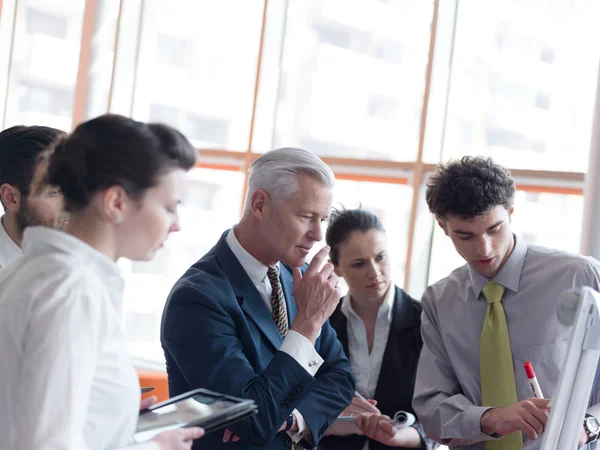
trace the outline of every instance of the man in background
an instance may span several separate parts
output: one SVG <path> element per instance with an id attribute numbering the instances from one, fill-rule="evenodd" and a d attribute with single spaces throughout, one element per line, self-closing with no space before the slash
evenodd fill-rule
<path id="1" fill-rule="evenodd" d="M 15 126 L 0 132 L 0 201 L 5 213 L 0 219 L 0 268 L 7 265 L 21 255 L 21 241 L 26 227 L 40 225 L 55 227 L 63 227 L 66 216 L 63 212 L 62 196 L 57 188 L 47 185 L 46 179 L 47 162 L 42 153 L 59 137 L 66 133 L 54 128 L 39 126 Z"/>

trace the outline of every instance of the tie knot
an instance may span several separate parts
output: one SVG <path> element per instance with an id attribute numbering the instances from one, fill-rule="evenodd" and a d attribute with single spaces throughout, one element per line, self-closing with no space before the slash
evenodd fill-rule
<path id="1" fill-rule="evenodd" d="M 490 281 L 483 287 L 482 292 L 488 304 L 496 303 L 501 301 L 505 290 L 504 286 L 494 281 Z"/>

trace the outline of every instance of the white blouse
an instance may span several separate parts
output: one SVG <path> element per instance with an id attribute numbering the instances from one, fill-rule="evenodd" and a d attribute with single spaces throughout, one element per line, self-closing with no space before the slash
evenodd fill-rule
<path id="1" fill-rule="evenodd" d="M 11 238 L 6 231 L 3 224 L 3 215 L 0 219 L 0 268 L 6 266 L 13 261 L 22 255 L 22 251 L 17 245 Z"/>
<path id="2" fill-rule="evenodd" d="M 128 353 L 120 324 L 121 306 L 124 282 L 115 263 L 75 237 L 49 228 L 36 227 L 26 229 L 23 244 L 24 256 L 0 271 L 0 406 L 0 450 L 59 449 L 70 450 L 123 448 L 131 443 L 139 412 L 140 390 L 139 382 Z M 159 447 L 152 442 L 126 448 L 154 450 Z"/>

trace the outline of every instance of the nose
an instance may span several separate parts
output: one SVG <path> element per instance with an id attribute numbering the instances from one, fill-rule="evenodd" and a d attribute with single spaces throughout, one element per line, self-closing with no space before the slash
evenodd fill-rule
<path id="1" fill-rule="evenodd" d="M 484 235 L 476 241 L 476 252 L 478 256 L 482 256 L 484 257 L 489 255 L 491 251 L 492 246 L 491 245 L 491 239 L 487 236 Z"/>
<path id="2" fill-rule="evenodd" d="M 177 212 L 174 216 L 174 220 L 169 229 L 169 233 L 177 232 L 181 230 L 181 228 L 179 216 Z"/>
<path id="3" fill-rule="evenodd" d="M 322 230 L 323 224 L 319 221 L 314 221 L 311 226 L 307 235 L 310 239 L 316 242 L 322 241 L 323 237 L 323 228 Z"/>
<path id="4" fill-rule="evenodd" d="M 377 279 L 381 274 L 382 273 L 379 267 L 379 265 L 374 262 L 369 263 L 369 268 L 367 276 L 373 279 Z"/>

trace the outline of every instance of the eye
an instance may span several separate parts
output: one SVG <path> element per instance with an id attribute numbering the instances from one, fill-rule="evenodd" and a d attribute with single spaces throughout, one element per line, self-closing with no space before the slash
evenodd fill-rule
<path id="1" fill-rule="evenodd" d="M 351 265 L 351 267 L 356 269 L 360 268 L 364 266 L 364 262 L 360 261 L 361 262 L 356 262 Z"/>
<path id="2" fill-rule="evenodd" d="M 60 189 L 56 188 L 51 188 L 53 189 L 49 189 L 47 195 L 50 197 L 55 197 L 59 195 L 60 193 Z"/>
<path id="3" fill-rule="evenodd" d="M 501 230 L 502 226 L 500 225 L 499 225 L 488 232 L 491 234 L 496 234 Z"/>
<path id="4" fill-rule="evenodd" d="M 467 241 L 471 239 L 471 236 L 467 236 L 465 237 L 460 237 L 460 240 L 463 241 Z"/>
<path id="5" fill-rule="evenodd" d="M 386 257 L 386 255 L 385 254 L 381 254 L 376 257 L 376 261 L 381 261 L 385 259 Z"/>

